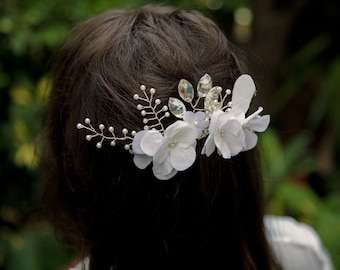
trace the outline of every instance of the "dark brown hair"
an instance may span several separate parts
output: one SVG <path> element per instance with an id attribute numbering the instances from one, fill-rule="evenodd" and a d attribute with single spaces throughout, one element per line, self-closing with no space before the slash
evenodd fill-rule
<path id="1" fill-rule="evenodd" d="M 93 124 L 113 125 L 117 129 L 141 130 L 143 126 L 140 114 L 132 97 L 139 89 L 140 84 L 156 88 L 158 97 L 165 103 L 170 96 L 177 96 L 177 84 L 182 77 L 195 84 L 204 73 L 210 74 L 215 85 L 232 88 L 234 81 L 243 71 L 234 55 L 231 45 L 216 24 L 196 11 L 184 11 L 169 7 L 147 6 L 138 10 L 112 10 L 94 17 L 78 25 L 58 53 L 53 74 L 53 84 L 45 127 L 46 137 L 42 161 L 42 166 L 45 177 L 43 198 L 48 218 L 63 241 L 76 248 L 80 256 L 89 256 L 92 269 L 181 269 L 269 269 L 275 266 L 263 229 L 263 200 L 261 176 L 254 151 L 244 152 L 227 161 L 216 153 L 209 157 L 200 154 L 203 142 L 198 141 L 196 163 L 184 172 L 179 172 L 173 179 L 166 181 L 156 180 L 150 168 L 141 171 L 132 162 L 133 156 L 120 145 L 113 147 L 104 143 L 103 149 L 97 149 L 94 142 L 85 140 L 86 131 L 78 131 L 75 125 L 90 116 Z M 175 121 L 171 116 L 168 124 Z"/>

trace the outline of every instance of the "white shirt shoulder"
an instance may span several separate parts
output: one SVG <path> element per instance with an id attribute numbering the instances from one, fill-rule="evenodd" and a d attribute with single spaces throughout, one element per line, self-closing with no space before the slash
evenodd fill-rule
<path id="1" fill-rule="evenodd" d="M 335 270 L 330 259 L 329 255 L 325 249 L 316 231 L 309 225 L 301 223 L 290 217 L 266 216 L 264 220 L 266 230 L 267 238 L 272 247 L 275 254 L 282 266 L 284 270 Z"/>
<path id="2" fill-rule="evenodd" d="M 89 268 L 89 260 L 87 256 L 86 258 L 85 258 L 77 263 L 76 265 L 68 269 L 69 270 L 88 270 Z"/>
<path id="3" fill-rule="evenodd" d="M 277 258 L 281 264 L 284 270 L 335 270 L 333 266 L 328 253 L 324 248 L 318 235 L 314 229 L 308 225 L 301 223 L 290 217 L 269 216 L 265 216 L 264 221 L 267 238 Z M 89 259 L 85 258 L 68 270 L 89 270 Z"/>

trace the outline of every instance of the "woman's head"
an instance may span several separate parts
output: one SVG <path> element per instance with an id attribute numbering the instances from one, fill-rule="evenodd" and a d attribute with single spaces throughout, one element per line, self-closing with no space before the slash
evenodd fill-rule
<path id="1" fill-rule="evenodd" d="M 216 153 L 208 157 L 200 154 L 205 140 L 197 141 L 196 160 L 190 168 L 177 174 L 171 180 L 161 181 L 155 178 L 150 166 L 143 170 L 136 167 L 133 161 L 133 155 L 124 149 L 124 143 L 118 142 L 114 148 L 104 141 L 102 149 L 97 149 L 94 141 L 85 141 L 86 130 L 77 130 L 76 124 L 89 116 L 93 125 L 114 126 L 118 132 L 124 128 L 131 130 L 143 130 L 142 117 L 137 109 L 133 95 L 138 92 L 141 84 L 155 88 L 162 103 L 166 104 L 170 97 L 178 97 L 177 86 L 181 78 L 196 84 L 205 72 L 211 75 L 214 85 L 218 85 L 225 89 L 232 88 L 235 81 L 243 71 L 226 37 L 213 21 L 194 11 L 184 11 L 169 7 L 149 6 L 136 10 L 112 10 L 97 16 L 78 25 L 60 50 L 56 60 L 53 76 L 53 86 L 46 123 L 47 136 L 44 161 L 48 167 L 44 189 L 44 198 L 51 221 L 64 240 L 92 257 L 92 265 L 105 270 L 111 265 L 123 266 L 135 264 L 135 258 L 140 265 L 154 263 L 157 267 L 174 266 L 181 261 L 202 264 L 212 262 L 230 264 L 231 259 L 239 269 L 266 269 L 270 264 L 270 260 L 266 261 L 268 252 L 262 229 L 262 197 L 259 173 L 253 151 L 241 153 L 227 161 Z M 164 120 L 165 127 L 177 120 L 170 116 Z M 258 251 L 257 242 L 264 248 Z"/>

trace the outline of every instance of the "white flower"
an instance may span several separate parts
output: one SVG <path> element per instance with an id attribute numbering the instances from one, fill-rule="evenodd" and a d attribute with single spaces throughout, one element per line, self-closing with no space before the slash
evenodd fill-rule
<path id="1" fill-rule="evenodd" d="M 184 114 L 183 119 L 184 121 L 189 123 L 193 125 L 197 128 L 197 139 L 199 139 L 201 137 L 203 129 L 207 128 L 209 125 L 209 120 L 206 119 L 206 115 L 205 113 L 200 111 L 195 113 L 191 111 L 186 111 Z"/>
<path id="2" fill-rule="evenodd" d="M 134 156 L 133 160 L 136 166 L 140 169 L 144 169 L 152 162 L 152 158 L 154 154 L 157 150 L 162 141 L 163 137 L 160 132 L 152 130 L 144 130 L 136 133 L 132 143 L 132 148 L 134 155 Z"/>
<path id="3" fill-rule="evenodd" d="M 212 114 L 209 130 L 209 135 L 202 149 L 202 154 L 211 155 L 217 146 L 219 154 L 223 156 L 223 158 L 229 158 L 236 155 L 240 152 L 252 149 L 257 143 L 257 136 L 254 132 L 262 132 L 268 127 L 270 119 L 268 115 L 262 117 L 258 114 L 264 110 L 260 107 L 257 111 L 246 118 L 245 115 L 249 108 L 251 100 L 255 92 L 255 85 L 252 79 L 249 75 L 241 75 L 236 81 L 234 85 L 233 94 L 231 102 L 231 109 L 225 112 L 220 110 L 216 111 Z"/>
<path id="4" fill-rule="evenodd" d="M 245 151 L 250 150 L 256 146 L 258 139 L 258 137 L 255 132 L 262 132 L 266 130 L 269 124 L 270 120 L 270 116 L 268 115 L 260 116 L 259 113 L 263 110 L 261 106 L 256 112 L 249 116 L 245 119 L 245 123 L 243 126 L 246 138 L 246 147 L 242 150 Z"/>
<path id="5" fill-rule="evenodd" d="M 213 113 L 210 124 L 209 129 L 209 135 L 204 145 L 202 150 L 202 154 L 209 156 L 213 153 L 216 146 L 219 153 L 226 159 L 238 154 L 246 146 L 245 139 L 245 135 L 242 126 L 241 120 L 236 117 L 230 112 L 225 112 L 218 110 Z"/>
<path id="6" fill-rule="evenodd" d="M 193 125 L 183 121 L 177 121 L 169 126 L 164 132 L 164 137 L 159 131 L 145 130 L 137 133 L 133 141 L 132 147 L 134 154 L 134 162 L 137 167 L 142 169 L 149 165 L 152 159 L 153 165 L 153 172 L 156 177 L 161 180 L 166 180 L 172 177 L 179 171 L 185 170 L 193 164 L 196 158 L 196 154 L 195 149 L 196 145 L 197 131 Z"/>

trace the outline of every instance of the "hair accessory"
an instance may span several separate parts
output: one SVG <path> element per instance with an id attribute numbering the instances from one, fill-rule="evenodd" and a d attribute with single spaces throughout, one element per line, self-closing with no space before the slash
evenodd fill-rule
<path id="1" fill-rule="evenodd" d="M 100 141 L 96 143 L 96 148 L 101 148 L 104 140 L 109 140 L 111 145 L 115 147 L 117 140 L 128 141 L 124 148 L 134 154 L 133 161 L 138 168 L 145 169 L 152 161 L 154 175 L 161 180 L 167 180 L 173 177 L 177 172 L 186 170 L 193 164 L 196 158 L 196 140 L 207 137 L 202 150 L 201 154 L 209 156 L 217 149 L 217 153 L 227 160 L 243 151 L 250 150 L 256 146 L 258 138 L 255 132 L 262 132 L 266 130 L 270 121 L 270 115 L 260 116 L 263 108 L 259 106 L 258 110 L 246 117 L 251 101 L 256 89 L 254 82 L 250 75 L 243 74 L 236 80 L 232 91 L 228 89 L 222 93 L 223 89 L 219 86 L 213 86 L 211 77 L 206 73 L 199 81 L 196 88 L 197 96 L 196 100 L 193 85 L 185 79 L 181 79 L 178 85 L 178 92 L 181 99 L 170 97 L 167 106 L 160 107 L 161 101 L 154 98 L 156 91 L 153 87 L 147 93 L 145 84 L 140 86 L 143 96 L 134 93 L 133 98 L 141 102 L 137 107 L 143 117 L 144 130 L 130 132 L 124 127 L 121 137 L 115 135 L 114 127 L 108 127 L 109 135 L 104 133 L 105 127 L 102 123 L 97 129 L 92 126 L 90 118 L 85 118 L 85 125 L 81 123 L 76 124 L 78 129 L 86 129 L 92 133 L 85 136 L 88 141 L 95 137 L 99 137 Z M 180 119 L 165 128 L 163 125 L 162 120 L 171 114 Z M 188 103 L 192 110 L 188 110 L 184 103 Z M 204 102 L 203 108 L 199 107 L 202 98 Z M 231 100 L 227 102 L 226 98 L 232 94 Z"/>

